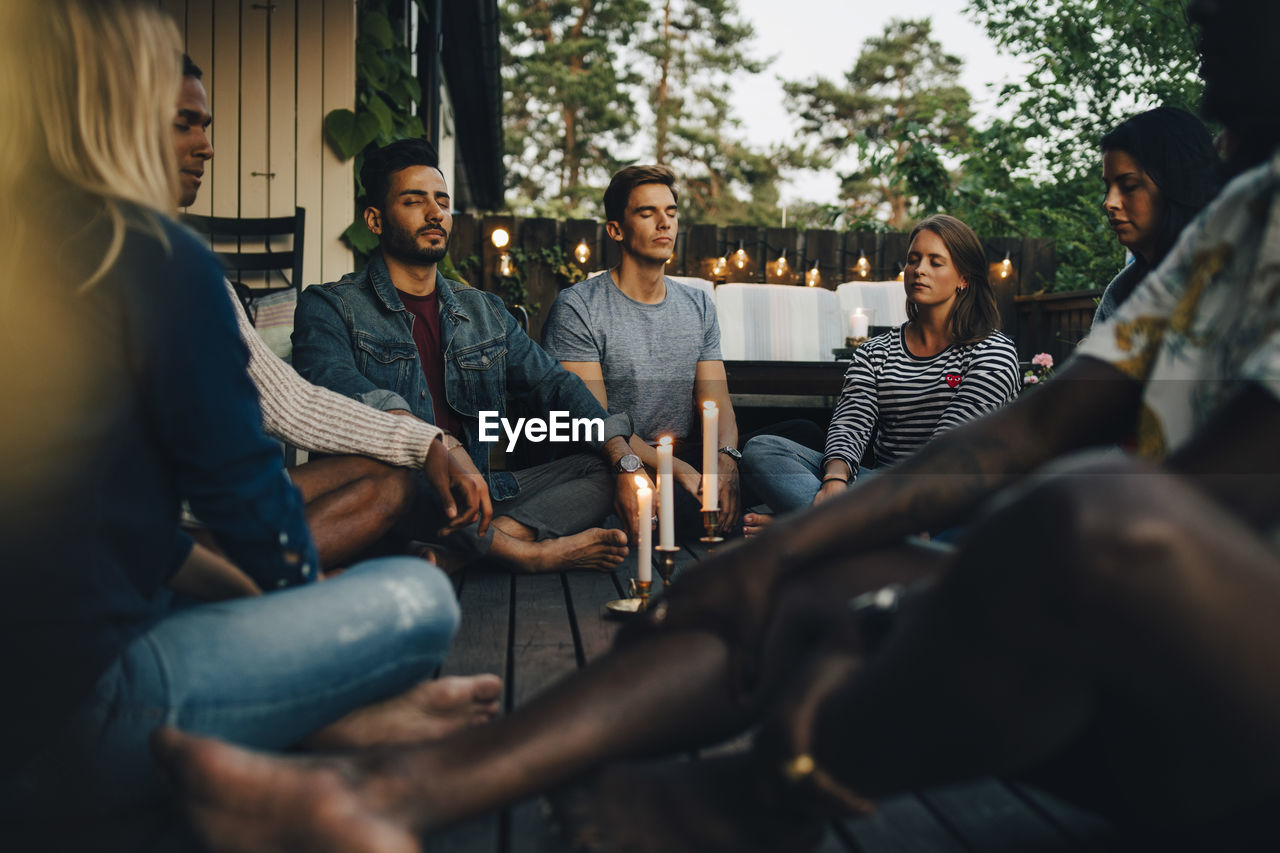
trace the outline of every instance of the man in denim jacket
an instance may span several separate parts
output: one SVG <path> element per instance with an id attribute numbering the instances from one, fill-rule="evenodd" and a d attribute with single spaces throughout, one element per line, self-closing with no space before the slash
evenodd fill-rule
<path id="1" fill-rule="evenodd" d="M 626 442 L 631 430 L 628 416 L 609 416 L 578 378 L 565 370 L 521 331 L 499 297 L 445 278 L 436 268 L 446 251 L 452 222 L 448 190 L 432 146 L 419 140 L 402 140 L 367 156 L 360 176 L 368 194 L 364 221 L 382 244 L 366 268 L 335 282 L 306 288 L 299 301 L 293 337 L 295 366 L 305 378 L 380 409 L 421 418 L 445 429 L 449 451 L 487 481 L 494 503 L 494 520 L 488 530 L 474 525 L 459 532 L 468 553 L 489 554 L 530 572 L 578 568 L 609 570 L 627 555 L 624 533 L 595 527 L 610 510 L 610 497 L 634 534 L 636 501 L 633 472 L 640 467 Z M 535 413 L 565 412 L 567 418 L 603 419 L 604 434 L 591 445 L 598 453 L 579 453 L 518 472 L 489 472 L 491 441 L 507 439 L 495 420 L 506 416 L 507 393 L 526 399 Z M 487 438 L 481 431 L 482 416 L 490 423 Z M 610 472 L 629 472 L 613 482 Z"/>

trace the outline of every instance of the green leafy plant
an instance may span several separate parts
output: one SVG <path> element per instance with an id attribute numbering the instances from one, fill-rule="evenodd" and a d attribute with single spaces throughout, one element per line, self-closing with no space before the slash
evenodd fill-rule
<path id="1" fill-rule="evenodd" d="M 365 148 L 375 143 L 380 147 L 400 139 L 423 137 L 425 132 L 421 119 L 412 112 L 411 105 L 422 101 L 421 88 L 414 74 L 411 54 L 404 37 L 403 5 L 384 0 L 361 0 L 356 50 L 356 71 L 357 89 L 355 110 L 339 109 L 330 112 L 323 121 L 326 138 L 342 160 L 354 159 L 357 200 L 365 194 L 359 178 Z M 341 235 L 356 254 L 358 263 L 364 263 L 378 245 L 377 237 L 367 230 L 358 206 L 353 221 Z M 418 0 L 420 14 L 426 16 L 429 10 Z"/>
<path id="2" fill-rule="evenodd" d="M 586 274 L 576 263 L 572 261 L 559 245 L 534 249 L 514 248 L 508 250 L 514 265 L 513 275 L 499 276 L 497 290 L 508 305 L 522 305 L 532 313 L 536 313 L 541 309 L 541 304 L 530 302 L 525 276 L 526 271 L 535 263 L 542 264 L 567 285 L 585 280 Z"/>

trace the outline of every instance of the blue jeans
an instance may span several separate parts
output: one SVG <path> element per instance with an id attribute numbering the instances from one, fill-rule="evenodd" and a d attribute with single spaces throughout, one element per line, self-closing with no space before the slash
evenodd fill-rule
<path id="1" fill-rule="evenodd" d="M 453 585 L 439 569 L 414 557 L 389 557 L 366 561 L 331 580 L 256 597 L 204 604 L 171 612 L 133 640 L 103 674 L 61 734 L 15 779 L 0 785 L 0 817 L 56 821 L 93 820 L 119 811 L 155 808 L 166 796 L 149 753 L 148 737 L 162 723 L 264 750 L 283 750 L 359 707 L 390 697 L 431 676 L 445 656 L 460 619 Z"/>
<path id="2" fill-rule="evenodd" d="M 811 506 L 820 488 L 823 468 L 823 453 L 788 439 L 773 435 L 759 435 L 749 440 L 744 447 L 741 467 L 743 480 L 770 508 L 777 516 Z M 870 476 L 872 470 L 859 467 L 858 477 Z"/>

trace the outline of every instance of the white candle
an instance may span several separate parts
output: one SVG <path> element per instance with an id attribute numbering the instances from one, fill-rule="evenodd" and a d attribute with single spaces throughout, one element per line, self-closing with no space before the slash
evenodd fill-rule
<path id="1" fill-rule="evenodd" d="M 869 326 L 869 318 L 863 312 L 863 308 L 858 308 L 849 316 L 850 332 L 852 337 L 856 338 L 868 336 Z"/>
<path id="2" fill-rule="evenodd" d="M 715 401 L 707 401 L 703 403 L 702 430 L 703 434 L 702 507 L 703 511 L 718 510 L 718 410 Z"/>
<path id="3" fill-rule="evenodd" d="M 636 475 L 638 507 L 638 526 L 639 534 L 637 579 L 641 582 L 651 582 L 652 576 L 651 562 L 652 554 L 652 521 L 653 509 L 652 490 L 644 477 Z"/>
<path id="4" fill-rule="evenodd" d="M 781 227 L 785 229 L 787 226 L 787 207 L 785 204 L 782 209 Z"/>
<path id="5" fill-rule="evenodd" d="M 673 476 L 673 442 L 671 436 L 663 436 L 657 444 L 659 508 L 659 531 L 660 547 L 674 549 L 674 492 L 675 482 Z"/>

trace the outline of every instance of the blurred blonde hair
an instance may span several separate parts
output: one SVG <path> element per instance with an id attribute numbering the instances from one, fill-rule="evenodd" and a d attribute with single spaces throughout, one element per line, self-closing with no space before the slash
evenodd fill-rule
<path id="1" fill-rule="evenodd" d="M 42 188 L 69 187 L 98 200 L 111 225 L 111 241 L 97 269 L 80 287 L 89 287 L 109 271 L 120 253 L 127 227 L 139 225 L 161 236 L 158 222 L 131 222 L 125 213 L 128 204 L 169 216 L 175 209 L 179 193 L 176 160 L 170 127 L 181 81 L 182 44 L 175 22 L 155 6 L 140 0 L 4 0 L 0 14 L 0 205 L 5 207 L 3 236 L 7 260 L 19 257 L 28 235 L 57 225 L 23 221 L 23 193 Z"/>

